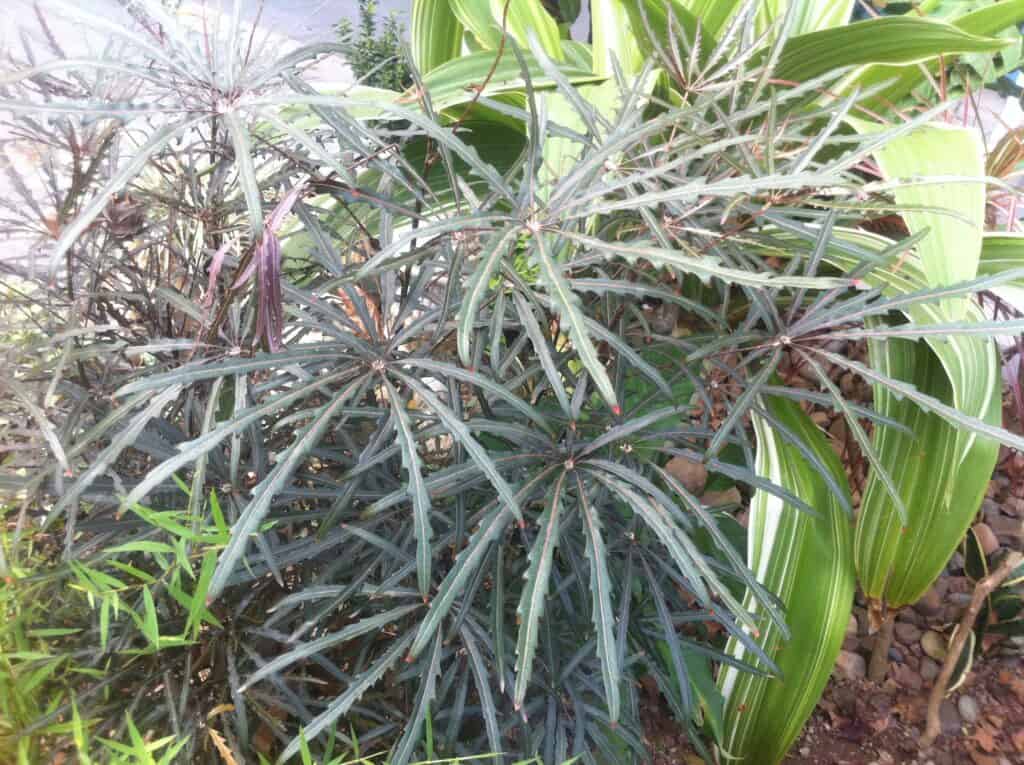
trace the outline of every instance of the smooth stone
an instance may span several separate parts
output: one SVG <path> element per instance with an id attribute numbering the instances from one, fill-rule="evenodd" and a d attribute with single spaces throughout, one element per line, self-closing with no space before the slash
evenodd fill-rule
<path id="1" fill-rule="evenodd" d="M 860 654 L 845 650 L 841 650 L 837 659 L 834 672 L 849 680 L 862 680 L 866 675 L 866 663 L 864 658 Z"/>
<path id="2" fill-rule="evenodd" d="M 961 720 L 956 707 L 950 700 L 946 699 L 942 703 L 940 707 L 940 717 L 942 733 L 946 735 L 958 735 L 961 730 Z"/>
<path id="3" fill-rule="evenodd" d="M 977 722 L 980 718 L 980 708 L 977 701 L 970 695 L 965 694 L 958 699 L 957 706 L 958 711 L 961 717 L 965 722 L 973 724 Z"/>
<path id="4" fill-rule="evenodd" d="M 947 651 L 946 640 L 937 632 L 929 630 L 922 637 L 920 643 L 923 650 L 927 656 L 936 661 L 941 663 L 945 658 Z"/>

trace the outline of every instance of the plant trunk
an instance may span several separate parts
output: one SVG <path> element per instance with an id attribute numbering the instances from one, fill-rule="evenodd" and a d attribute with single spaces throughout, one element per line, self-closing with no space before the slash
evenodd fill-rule
<path id="1" fill-rule="evenodd" d="M 885 679 L 889 663 L 888 655 L 893 641 L 896 610 L 888 610 L 883 618 L 880 628 L 875 637 L 868 670 L 868 679 L 879 684 Z"/>

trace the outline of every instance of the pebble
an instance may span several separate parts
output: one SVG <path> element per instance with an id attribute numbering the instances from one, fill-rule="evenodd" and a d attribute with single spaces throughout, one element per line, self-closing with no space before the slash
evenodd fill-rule
<path id="1" fill-rule="evenodd" d="M 919 672 L 923 680 L 927 682 L 932 682 L 938 677 L 941 667 L 936 661 L 928 657 L 921 658 L 921 660 Z"/>
<path id="2" fill-rule="evenodd" d="M 942 703 L 940 707 L 941 732 L 946 735 L 959 735 L 961 728 L 961 722 L 959 714 L 956 707 L 950 700 L 946 699 Z"/>
<path id="3" fill-rule="evenodd" d="M 1024 516 L 1024 498 L 1014 497 L 1009 497 L 1003 506 L 1004 512 L 1017 517 Z"/>
<path id="4" fill-rule="evenodd" d="M 706 466 L 701 462 L 682 456 L 675 456 L 664 466 L 667 472 L 682 483 L 688 491 L 699 496 L 705 488 L 708 472 Z"/>
<path id="5" fill-rule="evenodd" d="M 988 522 L 992 530 L 1000 540 L 1004 541 L 1008 545 L 1016 545 L 1020 540 L 1024 539 L 1024 520 L 1001 515 Z"/>
<path id="6" fill-rule="evenodd" d="M 932 587 L 926 592 L 918 602 L 914 605 L 914 609 L 919 613 L 925 616 L 934 616 L 940 613 L 943 608 L 942 594 L 937 587 Z"/>
<path id="7" fill-rule="evenodd" d="M 907 665 L 900 663 L 896 663 L 890 668 L 891 676 L 900 687 L 913 691 L 917 691 L 921 690 L 923 684 L 922 679 L 919 674 L 910 669 Z"/>
<path id="8" fill-rule="evenodd" d="M 838 673 L 840 676 L 850 680 L 862 680 L 866 675 L 866 663 L 864 658 L 860 654 L 845 650 L 841 650 L 838 656 L 834 673 Z"/>
<path id="9" fill-rule="evenodd" d="M 888 656 L 891 661 L 903 663 L 904 661 L 904 655 L 899 649 L 895 647 L 891 647 L 888 652 Z"/>
<path id="10" fill-rule="evenodd" d="M 978 523 L 971 527 L 986 557 L 991 555 L 999 549 L 999 542 L 991 527 L 985 523 Z"/>
<path id="11" fill-rule="evenodd" d="M 859 627 L 856 615 L 851 614 L 846 628 L 846 636 L 856 636 L 858 633 Z"/>
<path id="12" fill-rule="evenodd" d="M 708 507 L 719 507 L 727 505 L 742 505 L 742 497 L 738 488 L 734 486 L 727 490 L 723 491 L 713 491 L 703 494 L 700 498 L 701 503 Z"/>
<path id="13" fill-rule="evenodd" d="M 905 622 L 896 622 L 894 629 L 895 635 L 899 641 L 905 645 L 910 645 L 920 640 L 922 633 L 918 627 L 912 624 Z"/>
<path id="14" fill-rule="evenodd" d="M 957 552 L 954 552 L 947 566 L 947 570 L 951 573 L 958 573 L 962 571 L 964 566 L 964 559 L 961 553 Z"/>
<path id="15" fill-rule="evenodd" d="M 973 724 L 977 722 L 980 717 L 980 708 L 977 701 L 970 695 L 965 694 L 958 699 L 957 708 L 960 715 L 965 722 Z"/>
<path id="16" fill-rule="evenodd" d="M 946 640 L 939 633 L 930 630 L 925 632 L 920 641 L 922 649 L 928 657 L 938 662 L 942 662 L 945 658 L 947 651 Z"/>

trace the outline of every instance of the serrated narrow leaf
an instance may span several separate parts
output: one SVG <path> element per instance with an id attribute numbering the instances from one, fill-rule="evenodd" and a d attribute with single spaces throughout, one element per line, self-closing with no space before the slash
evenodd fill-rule
<path id="1" fill-rule="evenodd" d="M 707 283 L 713 277 L 725 282 L 755 287 L 784 287 L 821 290 L 852 286 L 850 280 L 830 277 L 810 277 L 778 275 L 721 266 L 716 258 L 709 256 L 696 257 L 685 252 L 659 247 L 618 242 L 608 242 L 580 234 L 564 232 L 568 238 L 586 247 L 620 257 L 632 263 L 642 259 L 660 268 L 670 268 L 694 275 Z"/>
<path id="2" fill-rule="evenodd" d="M 562 274 L 560 265 L 556 263 L 547 249 L 545 241 L 545 234 L 539 232 L 533 237 L 535 260 L 540 269 L 540 278 L 548 293 L 580 361 L 586 369 L 602 397 L 615 414 L 619 413 L 620 409 L 614 387 L 604 365 L 597 354 L 597 350 L 589 335 L 583 314 L 579 305 L 579 297 L 572 290 Z"/>
<path id="3" fill-rule="evenodd" d="M 323 712 L 316 716 L 303 730 L 305 737 L 310 740 L 317 736 L 329 727 L 340 717 L 346 714 L 365 692 L 378 683 L 383 677 L 400 659 L 412 640 L 414 633 L 408 632 L 401 637 L 394 640 L 391 645 L 375 662 L 369 669 L 356 677 L 343 694 L 334 698 Z M 276 761 L 280 764 L 285 763 L 299 751 L 301 745 L 300 738 L 296 736 L 285 748 Z"/>
<path id="4" fill-rule="evenodd" d="M 130 159 L 77 214 L 73 220 L 62 230 L 49 259 L 49 267 L 51 274 L 55 273 L 67 251 L 77 239 L 103 211 L 112 197 L 126 186 L 147 164 L 154 155 L 165 147 L 173 138 L 206 119 L 205 116 L 167 125 L 156 132 L 145 144 L 134 151 Z"/>
<path id="5" fill-rule="evenodd" d="M 888 464 L 880 458 L 860 423 L 850 408 L 841 392 L 818 363 L 807 354 L 801 351 L 800 356 L 808 363 L 818 379 L 830 394 L 833 402 L 842 415 L 850 432 L 854 437 L 863 455 L 870 465 L 873 474 L 884 488 L 890 501 L 902 523 L 908 523 L 908 512 L 895 482 L 889 472 L 890 467 L 904 467 L 899 462 L 889 461 Z"/>
<path id="6" fill-rule="evenodd" d="M 159 414 L 165 406 L 176 398 L 183 387 L 179 385 L 171 385 L 151 400 L 125 427 L 111 439 L 109 445 L 93 458 L 88 468 L 60 498 L 46 516 L 44 527 L 56 520 L 72 502 L 78 499 L 81 495 L 97 478 L 105 473 L 125 449 L 135 444 L 140 435 L 151 420 Z"/>
<path id="7" fill-rule="evenodd" d="M 271 503 L 279 491 L 283 489 L 303 460 L 318 443 L 323 434 L 332 423 L 337 413 L 361 386 L 361 380 L 356 380 L 335 394 L 330 402 L 319 408 L 315 417 L 310 423 L 298 431 L 294 440 L 267 476 L 253 490 L 253 497 L 231 528 L 231 536 L 220 556 L 208 589 L 208 600 L 216 599 L 223 590 L 245 552 L 252 534 L 256 532 L 269 511 Z"/>
<path id="8" fill-rule="evenodd" d="M 475 328 L 479 320 L 478 311 L 484 297 L 489 290 L 492 277 L 498 269 L 510 246 L 515 242 L 518 232 L 513 226 L 491 234 L 482 248 L 474 270 L 466 286 L 457 316 L 457 340 L 459 357 L 464 366 L 472 366 L 470 344 Z"/>
<path id="9" fill-rule="evenodd" d="M 919 389 L 913 384 L 885 375 L 866 365 L 822 349 L 813 350 L 830 362 L 849 369 L 868 381 L 882 386 L 893 393 L 897 398 L 903 397 L 913 402 L 925 411 L 934 412 L 947 421 L 955 425 L 1019 451 L 1024 450 L 1024 438 L 1001 427 L 964 412 Z"/>
<path id="10" fill-rule="evenodd" d="M 438 417 L 454 438 L 466 451 L 474 462 L 487 477 L 505 504 L 518 520 L 522 520 L 522 513 L 513 490 L 501 474 L 492 458 L 472 435 L 465 422 L 445 404 L 425 385 L 406 374 L 396 372 L 396 376 L 415 392 Z"/>
<path id="11" fill-rule="evenodd" d="M 250 675 L 240 687 L 240 691 L 245 691 L 261 680 L 284 670 L 296 663 L 317 655 L 337 645 L 369 633 L 380 631 L 418 609 L 423 608 L 418 603 L 394 608 L 387 611 L 364 618 L 338 631 L 329 633 L 278 655 Z"/>
<path id="12" fill-rule="evenodd" d="M 431 501 L 423 479 L 422 465 L 417 448 L 416 441 L 406 408 L 406 403 L 400 396 L 391 383 L 385 377 L 384 382 L 395 418 L 395 427 L 401 449 L 403 464 L 408 477 L 408 487 L 412 500 L 414 520 L 414 534 L 417 541 L 417 579 L 421 595 L 427 596 L 430 588 L 432 551 L 431 542 L 432 534 L 430 518 L 431 508 Z"/>
<path id="13" fill-rule="evenodd" d="M 612 585 L 607 566 L 608 556 L 602 535 L 599 515 L 587 497 L 586 488 L 577 472 L 576 477 L 577 495 L 586 534 L 586 555 L 590 564 L 590 581 L 592 616 L 596 634 L 596 648 L 601 667 L 609 718 L 614 723 L 618 721 L 621 710 L 620 690 L 621 672 L 618 661 L 618 651 L 615 640 L 615 623 L 612 599 Z"/>
<path id="14" fill-rule="evenodd" d="M 250 231 L 253 241 L 258 241 L 262 235 L 264 226 L 261 194 L 252 155 L 251 143 L 247 125 L 243 124 L 238 112 L 230 108 L 222 115 L 232 140 L 239 181 L 247 207 Z"/>
<path id="15" fill-rule="evenodd" d="M 570 404 L 564 381 L 555 364 L 549 343 L 538 322 L 531 306 L 519 292 L 514 292 L 513 297 L 519 319 L 524 326 L 550 385 L 564 413 L 569 417 L 570 409 Z"/>
<path id="16" fill-rule="evenodd" d="M 476 641 L 467 626 L 463 625 L 460 629 L 460 634 L 470 659 L 470 664 L 481 705 L 489 745 L 491 752 L 499 752 L 501 748 L 501 737 L 493 695 L 491 691 L 491 681 Z M 498 765 L 503 764 L 500 755 L 497 759 Z"/>
<path id="17" fill-rule="evenodd" d="M 525 582 L 517 611 L 520 622 L 517 641 L 516 681 L 513 696 L 514 705 L 517 710 L 523 706 L 532 675 L 534 659 L 539 633 L 540 622 L 546 602 L 554 552 L 558 544 L 560 531 L 559 526 L 563 500 L 563 491 L 566 474 L 564 470 L 556 480 L 550 499 L 538 522 L 538 535 L 528 555 L 529 565 L 524 577 Z"/>

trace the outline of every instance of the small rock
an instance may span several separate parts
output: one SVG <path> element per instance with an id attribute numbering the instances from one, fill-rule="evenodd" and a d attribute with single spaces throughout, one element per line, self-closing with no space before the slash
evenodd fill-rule
<path id="1" fill-rule="evenodd" d="M 891 676 L 898 685 L 908 690 L 917 691 L 921 690 L 923 684 L 921 676 L 904 664 L 898 663 L 891 666 Z"/>
<path id="2" fill-rule="evenodd" d="M 1024 498 L 1014 497 L 1009 497 L 1003 505 L 1003 511 L 1008 514 L 1016 517 L 1020 517 L 1024 516 Z"/>
<path id="3" fill-rule="evenodd" d="M 985 556 L 989 556 L 999 549 L 999 542 L 996 535 L 988 524 L 984 523 L 977 523 L 972 528 L 974 534 Z"/>
<path id="4" fill-rule="evenodd" d="M 940 670 L 940 665 L 935 661 L 928 657 L 923 657 L 921 660 L 919 672 L 923 680 L 930 683 L 938 677 Z"/>
<path id="5" fill-rule="evenodd" d="M 839 382 L 840 388 L 843 394 L 849 397 L 854 391 L 856 387 L 856 381 L 853 373 L 848 371 L 841 376 Z"/>
<path id="6" fill-rule="evenodd" d="M 947 651 L 946 641 L 939 633 L 929 630 L 922 637 L 920 643 L 925 654 L 932 659 L 938 662 L 942 662 L 945 658 Z"/>
<path id="7" fill-rule="evenodd" d="M 862 680 L 866 675 L 866 663 L 864 659 L 860 654 L 849 651 L 841 650 L 837 659 L 835 670 L 840 676 L 850 680 Z"/>
<path id="8" fill-rule="evenodd" d="M 914 606 L 915 610 L 925 616 L 934 616 L 941 612 L 943 607 L 942 595 L 937 587 L 933 586 L 922 597 Z"/>
<path id="9" fill-rule="evenodd" d="M 681 456 L 675 456 L 664 466 L 667 472 L 682 483 L 689 492 L 699 496 L 705 488 L 708 472 L 706 466 L 701 462 Z"/>
<path id="10" fill-rule="evenodd" d="M 921 639 L 922 632 L 918 627 L 912 624 L 903 621 L 895 623 L 894 631 L 897 638 L 903 645 L 911 645 Z"/>
<path id="11" fill-rule="evenodd" d="M 900 663 L 904 662 L 904 657 L 903 653 L 899 649 L 895 647 L 891 647 L 888 653 L 888 657 L 891 661 Z"/>
<path id="12" fill-rule="evenodd" d="M 851 614 L 845 632 L 846 636 L 857 636 L 859 628 L 857 618 L 854 614 Z"/>
<path id="13" fill-rule="evenodd" d="M 940 707 L 941 732 L 946 735 L 959 735 L 961 728 L 961 722 L 959 714 L 956 707 L 950 700 L 946 699 L 942 703 Z"/>
<path id="14" fill-rule="evenodd" d="M 977 701 L 971 696 L 965 694 L 958 699 L 957 706 L 958 711 L 962 719 L 966 722 L 972 724 L 977 722 L 980 717 L 980 708 Z"/>
<path id="15" fill-rule="evenodd" d="M 831 417 L 829 412 L 817 411 L 811 414 L 811 419 L 813 423 L 823 428 L 829 424 Z"/>
<path id="16" fill-rule="evenodd" d="M 1003 541 L 1009 545 L 1014 545 L 1024 538 L 1024 521 L 1004 515 L 1000 515 L 990 520 L 989 525 L 999 540 Z"/>
<path id="17" fill-rule="evenodd" d="M 727 505 L 738 505 L 742 504 L 742 497 L 737 486 L 724 491 L 713 491 L 703 494 L 700 498 L 701 503 L 708 507 L 719 507 Z"/>
<path id="18" fill-rule="evenodd" d="M 949 563 L 947 565 L 947 570 L 951 573 L 958 573 L 964 570 L 964 559 L 961 553 L 957 552 L 954 552 L 950 559 Z"/>
<path id="19" fill-rule="evenodd" d="M 987 497 L 982 503 L 981 512 L 986 522 L 989 522 L 993 518 L 1001 515 L 1001 510 L 1000 503 L 995 500 Z"/>
<path id="20" fill-rule="evenodd" d="M 959 622 L 963 613 L 963 607 L 955 604 L 953 604 L 945 607 L 942 620 L 946 623 L 952 623 Z"/>

